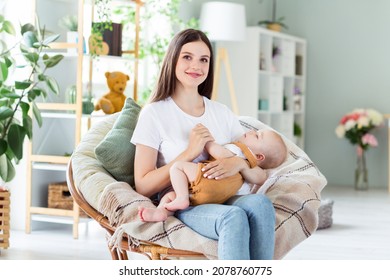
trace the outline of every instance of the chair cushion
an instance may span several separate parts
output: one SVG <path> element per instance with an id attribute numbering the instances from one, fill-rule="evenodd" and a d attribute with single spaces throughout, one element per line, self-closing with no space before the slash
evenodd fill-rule
<path id="1" fill-rule="evenodd" d="M 115 122 L 114 125 L 110 131 L 100 143 L 96 146 L 95 151 L 96 158 L 100 161 L 105 169 L 117 180 L 126 182 L 132 186 L 134 186 L 134 164 L 135 146 L 130 141 L 135 128 L 135 127 L 141 107 L 131 98 L 127 98 L 124 106 L 119 116 Z"/>

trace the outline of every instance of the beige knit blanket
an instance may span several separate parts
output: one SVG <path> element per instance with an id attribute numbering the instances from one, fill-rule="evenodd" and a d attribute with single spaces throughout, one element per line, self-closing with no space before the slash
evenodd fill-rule
<path id="1" fill-rule="evenodd" d="M 262 187 L 252 186 L 251 193 L 265 193 L 272 201 L 276 211 L 275 238 L 275 250 L 274 259 L 281 259 L 294 247 L 307 238 L 316 230 L 318 223 L 318 209 L 320 205 L 320 193 L 326 184 L 325 178 L 304 151 L 287 139 L 284 139 L 289 150 L 288 158 L 282 166 L 269 171 L 269 177 Z M 98 205 L 98 210 L 106 216 L 113 225 L 117 226 L 117 230 L 110 240 L 111 245 L 120 242 L 124 234 L 128 235 L 130 246 L 138 246 L 141 239 L 147 241 L 171 248 L 187 250 L 203 253 L 211 260 L 217 258 L 217 241 L 206 238 L 196 233 L 174 217 L 170 217 L 166 222 L 144 223 L 138 217 L 138 205 L 155 207 L 149 199 L 135 192 L 128 184 L 120 182 L 114 182 L 105 187 Z M 267 126 L 250 118 L 241 117 L 241 124 L 248 129 L 258 129 Z"/>
<path id="2" fill-rule="evenodd" d="M 118 245 L 122 239 L 123 234 L 127 234 L 129 241 L 129 246 L 135 247 L 139 245 L 141 240 L 161 245 L 165 247 L 192 251 L 202 253 L 211 259 L 215 259 L 217 254 L 217 242 L 206 238 L 198 234 L 174 217 L 169 217 L 165 222 L 142 222 L 138 216 L 138 206 L 151 207 L 155 207 L 149 199 L 137 193 L 127 183 L 119 182 L 107 186 L 107 191 L 104 192 L 99 207 L 99 211 L 107 216 L 111 224 L 118 227 L 116 231 L 109 242 L 109 245 Z"/>

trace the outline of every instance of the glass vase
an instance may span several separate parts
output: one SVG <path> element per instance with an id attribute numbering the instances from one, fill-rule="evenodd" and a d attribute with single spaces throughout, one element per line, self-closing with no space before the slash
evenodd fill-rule
<path id="1" fill-rule="evenodd" d="M 357 155 L 357 164 L 355 172 L 355 190 L 367 190 L 368 188 L 368 173 L 366 165 L 365 152 L 366 151 L 362 150 Z"/>

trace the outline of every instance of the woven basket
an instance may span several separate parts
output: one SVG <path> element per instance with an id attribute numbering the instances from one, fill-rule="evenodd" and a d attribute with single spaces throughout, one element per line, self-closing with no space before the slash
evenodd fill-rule
<path id="1" fill-rule="evenodd" d="M 4 190 L 0 188 L 0 248 L 2 248 L 6 249 L 9 247 L 10 227 L 10 195 L 9 191 L 5 190 Z"/>
<path id="2" fill-rule="evenodd" d="M 324 199 L 326 200 L 321 200 L 321 203 L 318 211 L 319 219 L 319 223 L 317 229 L 323 229 L 331 227 L 331 226 L 333 222 L 332 213 L 333 215 L 333 207 L 334 201 L 329 199 Z"/>
<path id="3" fill-rule="evenodd" d="M 66 182 L 56 182 L 58 183 L 53 183 L 49 184 L 48 189 L 48 206 L 49 208 L 53 208 L 69 210 L 73 210 L 73 203 L 74 201 L 70 193 Z M 80 217 L 88 217 L 87 214 L 80 209 Z"/>

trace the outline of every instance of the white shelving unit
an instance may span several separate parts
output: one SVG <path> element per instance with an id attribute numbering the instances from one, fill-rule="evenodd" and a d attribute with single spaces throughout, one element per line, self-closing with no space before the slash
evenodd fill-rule
<path id="1" fill-rule="evenodd" d="M 246 115 L 254 117 L 269 125 L 304 148 L 305 107 L 306 85 L 306 40 L 304 39 L 254 26 L 247 28 L 246 40 L 242 42 L 226 43 L 231 62 L 235 89 L 237 96 L 240 115 Z M 294 137 L 294 123 L 301 128 L 302 133 L 300 137 Z"/>
<path id="2" fill-rule="evenodd" d="M 36 122 L 33 123 L 33 138 L 29 145 L 27 160 L 26 199 L 26 233 L 31 233 L 33 221 L 69 224 L 73 225 L 73 237 L 78 239 L 78 226 L 80 222 L 86 222 L 90 219 L 79 217 L 79 209 L 75 203 L 72 210 L 48 208 L 48 187 L 51 183 L 66 182 L 66 168 L 71 154 L 80 141 L 83 134 L 88 128 L 91 122 L 91 115 L 82 115 L 82 100 L 83 94 L 99 77 L 92 79 L 97 68 L 103 71 L 110 71 L 102 61 L 118 62 L 121 57 L 101 56 L 98 62 L 93 65 L 91 56 L 85 53 L 85 44 L 82 39 L 75 43 L 66 43 L 66 31 L 61 29 L 58 23 L 61 18 L 67 15 L 78 15 L 78 38 L 83 38 L 87 42 L 91 29 L 94 10 L 94 0 L 34 0 L 33 10 L 38 16 L 40 23 L 46 30 L 60 35 L 59 41 L 52 45 L 49 51 L 64 54 L 64 59 L 56 67 L 52 68 L 48 74 L 55 78 L 59 85 L 61 93 L 57 96 L 51 95 L 45 100 L 39 100 L 38 106 L 42 114 L 43 124 L 40 129 Z M 135 73 L 138 68 L 138 42 L 139 22 L 136 22 L 134 50 L 125 50 L 124 53 L 133 55 L 133 59 L 125 58 L 121 60 L 131 61 Z M 76 101 L 73 105 L 67 102 L 66 92 L 67 88 L 76 84 Z M 120 3 L 134 5 L 137 14 L 139 10 L 143 3 L 138 0 L 124 0 Z M 137 74 L 132 72 L 133 82 L 133 97 L 136 97 L 137 85 Z M 135 20 L 139 20 L 138 13 Z"/>

